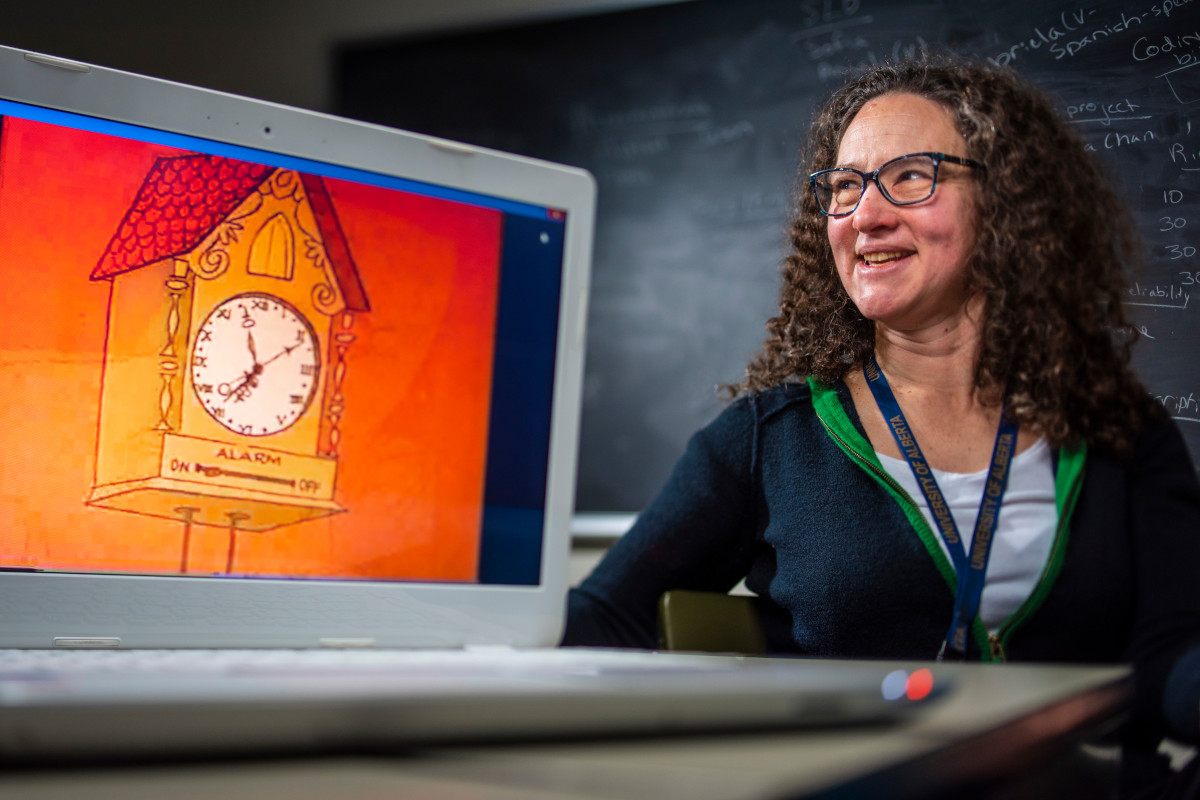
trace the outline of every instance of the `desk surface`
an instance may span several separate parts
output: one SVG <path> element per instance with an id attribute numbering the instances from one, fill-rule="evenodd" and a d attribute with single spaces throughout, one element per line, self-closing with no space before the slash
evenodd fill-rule
<path id="1" fill-rule="evenodd" d="M 683 799 L 804 797 L 843 791 L 859 796 L 929 795 L 946 783 L 976 782 L 1008 771 L 1038 754 L 1067 746 L 1121 717 L 1132 691 L 1127 670 L 1119 667 L 1074 667 L 951 665 L 957 681 L 956 691 L 918 717 L 899 726 L 672 738 L 428 748 L 387 756 L 306 758 L 29 771 L 0 775 L 0 795 L 36 800 L 86 796 L 92 800 L 131 798 L 298 800 L 338 797 L 430 797 L 470 800 L 569 798 L 608 800 L 623 798 Z"/>

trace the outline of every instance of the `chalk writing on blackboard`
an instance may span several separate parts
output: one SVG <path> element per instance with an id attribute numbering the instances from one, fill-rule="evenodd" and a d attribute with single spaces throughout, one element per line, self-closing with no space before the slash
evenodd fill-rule
<path id="1" fill-rule="evenodd" d="M 1165 284 L 1148 284 L 1140 282 L 1136 282 L 1127 288 L 1128 295 L 1135 299 L 1126 301 L 1126 305 L 1142 306 L 1160 308 L 1187 309 L 1190 299 L 1190 291 L 1175 283 Z"/>
<path id="2" fill-rule="evenodd" d="M 1066 114 L 1068 121 L 1076 124 L 1097 123 L 1109 128 L 1113 121 L 1136 120 L 1145 120 L 1152 119 L 1152 115 L 1144 114 L 1138 114 L 1142 107 L 1128 98 L 1124 97 L 1114 101 L 1101 101 L 1091 100 L 1066 107 Z"/>
<path id="3" fill-rule="evenodd" d="M 1094 19 L 1098 9 L 1079 8 L 1062 12 L 1053 24 L 1034 27 L 1031 32 L 989 59 L 996 66 L 1012 65 L 1020 55 L 1046 47 L 1055 61 L 1072 58 L 1090 46 L 1124 34 L 1145 24 L 1154 18 L 1169 18 L 1172 13 L 1193 0 L 1165 0 L 1147 7 L 1139 14 L 1124 10 L 1107 19 Z M 1200 44 L 1200 32 L 1137 38 L 1133 48 L 1134 61 L 1145 61 L 1163 54 L 1177 53 Z"/>
<path id="4" fill-rule="evenodd" d="M 1200 102 L 1200 71 L 1194 69 L 1200 65 L 1200 61 L 1194 53 L 1176 55 L 1176 59 L 1185 65 L 1156 76 L 1165 80 L 1177 102 L 1183 105 Z M 1183 62 L 1184 57 L 1189 60 Z"/>
<path id="5" fill-rule="evenodd" d="M 1162 405 L 1174 419 L 1195 422 L 1200 422 L 1200 400 L 1195 391 L 1191 391 L 1186 394 L 1153 394 L 1154 399 Z"/>
<path id="6" fill-rule="evenodd" d="M 1135 61 L 1147 61 L 1163 54 L 1175 56 L 1178 64 L 1185 65 L 1195 63 L 1196 59 L 1195 55 L 1186 51 L 1200 46 L 1200 33 L 1190 33 L 1181 35 L 1165 34 L 1159 37 L 1141 37 L 1135 41 L 1131 55 Z"/>
<path id="7" fill-rule="evenodd" d="M 1034 26 L 1033 31 L 987 60 L 997 66 L 1008 66 L 1018 59 L 1021 53 L 1038 50 L 1045 46 L 1062 46 L 1057 43 L 1083 28 L 1088 16 L 1096 14 L 1095 9 L 1088 10 L 1082 9 L 1061 12 L 1057 20 L 1049 25 Z"/>
<path id="8" fill-rule="evenodd" d="M 1184 172 L 1200 172 L 1200 150 L 1189 149 L 1182 143 L 1177 142 L 1172 144 L 1169 150 L 1170 158 L 1172 163 L 1177 165 L 1180 170 Z"/>

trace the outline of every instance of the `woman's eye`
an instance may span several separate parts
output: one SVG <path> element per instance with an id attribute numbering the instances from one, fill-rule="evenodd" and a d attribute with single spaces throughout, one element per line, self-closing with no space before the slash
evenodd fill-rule
<path id="1" fill-rule="evenodd" d="M 896 182 L 913 181 L 927 181 L 931 180 L 931 176 L 923 171 L 916 169 L 906 169 L 900 173 L 896 178 Z"/>

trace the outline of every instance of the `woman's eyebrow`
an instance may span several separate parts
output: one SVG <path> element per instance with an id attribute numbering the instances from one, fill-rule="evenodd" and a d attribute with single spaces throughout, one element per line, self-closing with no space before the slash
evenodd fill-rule
<path id="1" fill-rule="evenodd" d="M 898 153 L 895 155 L 880 157 L 873 159 L 874 165 L 861 159 L 855 159 L 835 160 L 835 167 L 845 167 L 854 168 L 866 172 L 868 172 L 875 168 L 896 158 L 903 153 Z"/>

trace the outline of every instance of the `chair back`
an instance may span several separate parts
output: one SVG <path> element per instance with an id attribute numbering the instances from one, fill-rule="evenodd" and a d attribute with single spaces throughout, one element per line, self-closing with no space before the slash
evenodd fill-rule
<path id="1" fill-rule="evenodd" d="M 661 596 L 658 607 L 659 645 L 663 650 L 733 653 L 749 655 L 760 655 L 766 653 L 766 641 L 754 603 L 754 598 L 750 596 L 683 590 L 671 590 Z"/>

